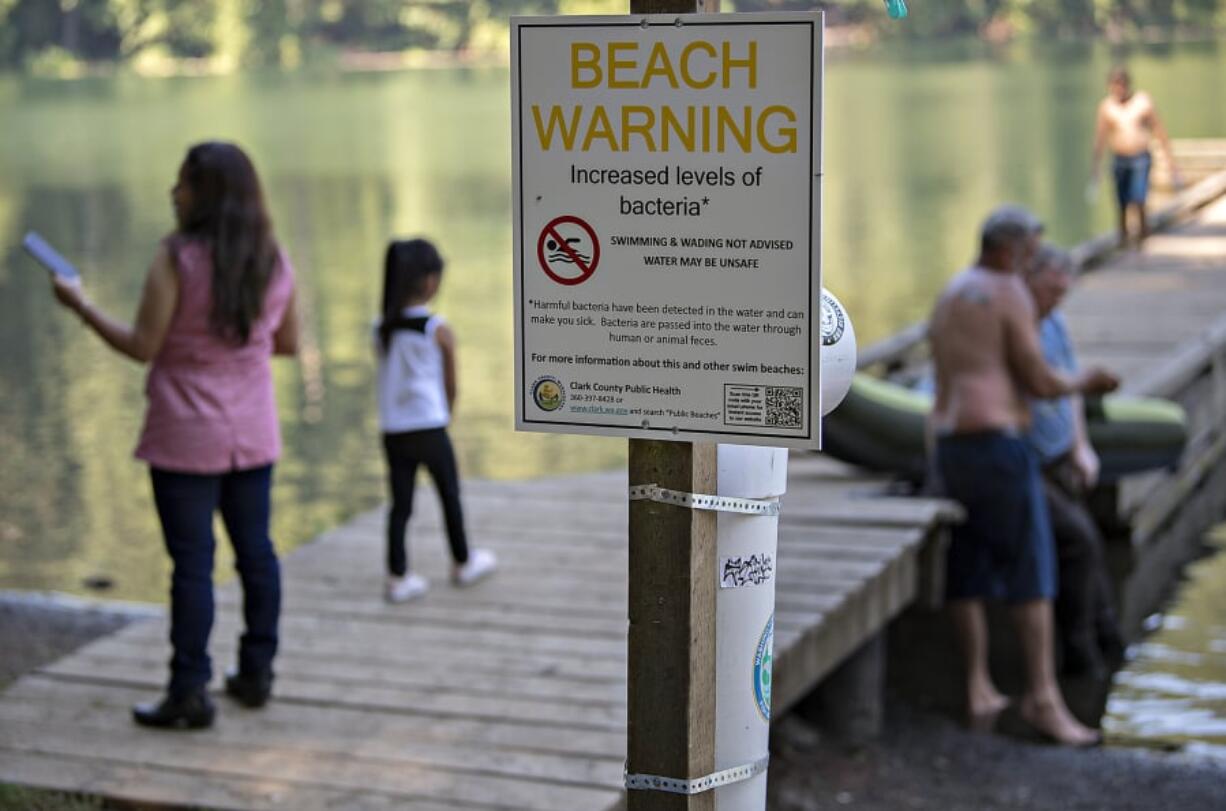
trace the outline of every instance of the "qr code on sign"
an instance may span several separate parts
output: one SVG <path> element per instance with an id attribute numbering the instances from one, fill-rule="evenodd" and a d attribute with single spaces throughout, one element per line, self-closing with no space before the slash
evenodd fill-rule
<path id="1" fill-rule="evenodd" d="M 777 387 L 767 386 L 766 391 L 766 425 L 771 427 L 800 428 L 803 424 L 803 389 L 799 387 Z"/>

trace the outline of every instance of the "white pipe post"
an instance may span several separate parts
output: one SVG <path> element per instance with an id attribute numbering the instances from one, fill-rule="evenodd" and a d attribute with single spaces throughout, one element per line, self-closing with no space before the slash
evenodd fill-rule
<path id="1" fill-rule="evenodd" d="M 778 516 L 719 512 L 717 522 L 718 591 L 716 601 L 716 678 L 715 769 L 719 771 L 758 764 L 768 755 Z M 718 496 L 778 501 L 786 489 L 788 451 L 782 448 L 718 445 Z M 749 779 L 716 789 L 716 811 L 758 811 L 765 808 L 766 796 L 766 770 Z"/>

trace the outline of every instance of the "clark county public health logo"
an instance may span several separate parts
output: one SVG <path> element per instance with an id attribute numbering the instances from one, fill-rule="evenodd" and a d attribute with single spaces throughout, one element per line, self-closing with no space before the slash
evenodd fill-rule
<path id="1" fill-rule="evenodd" d="M 832 346 L 840 340 L 845 330 L 846 323 L 843 311 L 839 304 L 829 295 L 823 292 L 822 296 L 821 317 L 820 323 L 822 343 L 823 346 Z"/>
<path id="2" fill-rule="evenodd" d="M 771 682 L 773 655 L 773 628 L 774 618 L 773 613 L 768 620 L 758 643 L 754 659 L 753 674 L 755 700 L 758 709 L 765 721 L 770 722 Z"/>
<path id="3" fill-rule="evenodd" d="M 542 376 L 533 383 L 531 390 L 533 400 L 537 407 L 546 412 L 551 412 L 559 410 L 565 402 L 565 395 L 563 385 L 557 378 L 550 376 Z"/>

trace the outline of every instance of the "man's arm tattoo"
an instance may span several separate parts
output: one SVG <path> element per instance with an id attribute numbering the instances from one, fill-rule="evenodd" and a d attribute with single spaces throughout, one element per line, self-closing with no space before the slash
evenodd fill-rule
<path id="1" fill-rule="evenodd" d="M 991 303 L 991 295 L 985 291 L 977 288 L 967 288 L 959 292 L 958 298 L 964 301 L 981 306 L 986 306 Z"/>

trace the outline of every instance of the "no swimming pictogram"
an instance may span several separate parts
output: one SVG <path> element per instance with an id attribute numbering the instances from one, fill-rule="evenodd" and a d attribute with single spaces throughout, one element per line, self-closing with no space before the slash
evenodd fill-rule
<path id="1" fill-rule="evenodd" d="M 576 216 L 564 215 L 553 219 L 543 228 L 538 241 L 537 255 L 541 267 L 552 280 L 562 285 L 577 285 L 589 279 L 597 268 L 600 257 L 600 246 L 596 233 L 588 223 Z"/>

